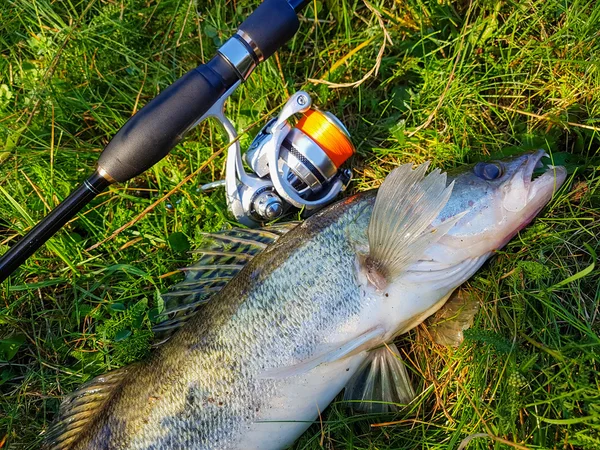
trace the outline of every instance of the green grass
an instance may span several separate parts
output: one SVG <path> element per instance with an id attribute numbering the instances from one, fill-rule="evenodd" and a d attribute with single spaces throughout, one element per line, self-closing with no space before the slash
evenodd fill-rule
<path id="1" fill-rule="evenodd" d="M 498 154 L 543 147 L 569 160 L 572 177 L 542 214 L 467 284 L 482 306 L 467 340 L 456 350 L 433 345 L 423 325 L 399 342 L 410 362 L 419 397 L 409 408 L 390 416 L 350 415 L 342 402 L 334 403 L 296 445 L 296 449 L 373 449 L 456 448 L 467 436 L 485 432 L 497 438 L 474 438 L 467 448 L 557 448 L 600 448 L 599 322 L 600 279 L 595 256 L 600 253 L 600 174 L 597 169 L 600 122 L 600 6 L 594 1 L 469 2 L 376 0 L 373 5 L 380 19 L 361 1 L 313 1 L 294 40 L 255 72 L 227 104 L 227 112 L 240 129 L 250 129 L 241 139 L 244 146 L 265 121 L 298 88 L 309 90 L 316 104 L 335 113 L 347 124 L 359 151 L 351 163 L 355 176 L 352 191 L 374 187 L 393 166 L 405 161 L 433 160 L 433 165 L 447 169 Z M 218 156 L 173 195 L 139 218 L 143 211 L 203 165 L 226 142 L 215 124 L 203 123 L 157 167 L 125 185 L 113 185 L 20 269 L 0 290 L 0 448 L 38 448 L 41 433 L 52 420 L 62 396 L 87 379 L 141 357 L 149 350 L 151 320 L 161 300 L 158 294 L 181 277 L 172 272 L 191 261 L 185 250 L 200 241 L 200 233 L 232 225 L 222 192 L 200 193 L 197 186 L 223 177 L 223 156 Z M 130 115 L 188 70 L 209 58 L 257 3 L 253 1 L 215 2 L 184 0 L 4 0 L 0 5 L 0 253 L 15 242 L 90 173 L 102 148 Z M 375 64 L 384 37 L 381 22 L 389 35 L 378 72 L 356 88 L 334 88 L 307 79 L 346 83 L 361 79 Z M 92 251 L 88 249 L 134 218 L 136 223 Z"/>

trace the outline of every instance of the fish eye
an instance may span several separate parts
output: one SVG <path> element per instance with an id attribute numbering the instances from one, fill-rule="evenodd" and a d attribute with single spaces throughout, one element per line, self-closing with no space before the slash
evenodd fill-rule
<path id="1" fill-rule="evenodd" d="M 504 169 L 501 163 L 497 162 L 481 162 L 476 164 L 473 170 L 475 175 L 480 178 L 491 181 L 499 178 L 504 174 Z"/>

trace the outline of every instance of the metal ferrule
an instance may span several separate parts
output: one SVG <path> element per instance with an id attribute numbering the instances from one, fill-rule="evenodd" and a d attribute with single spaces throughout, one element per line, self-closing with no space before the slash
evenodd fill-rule
<path id="1" fill-rule="evenodd" d="M 242 30 L 237 30 L 236 36 L 245 42 L 252 51 L 256 57 L 259 63 L 264 61 L 264 55 L 260 49 L 252 39 L 246 32 Z"/>
<path id="2" fill-rule="evenodd" d="M 246 80 L 250 75 L 259 63 L 259 59 L 251 49 L 238 35 L 235 35 L 228 40 L 218 49 L 218 53 L 222 55 L 227 62 L 232 66 L 241 80 Z"/>
<path id="3" fill-rule="evenodd" d="M 101 167 L 98 167 L 97 172 L 98 175 L 103 178 L 109 183 L 112 184 L 116 182 L 116 181 L 106 170 Z"/>

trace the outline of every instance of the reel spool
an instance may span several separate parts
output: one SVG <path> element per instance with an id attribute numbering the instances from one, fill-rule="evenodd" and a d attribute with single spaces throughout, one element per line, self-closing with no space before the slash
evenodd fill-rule
<path id="1" fill-rule="evenodd" d="M 298 91 L 287 101 L 279 115 L 267 123 L 254 139 L 243 159 L 254 173 L 247 173 L 243 166 L 239 144 L 236 140 L 228 150 L 225 185 L 229 208 L 238 221 L 248 226 L 256 226 L 263 222 L 273 220 L 281 216 L 291 207 L 313 210 L 329 203 L 347 186 L 351 179 L 351 171 L 339 168 L 355 152 L 347 129 L 334 115 L 311 106 L 311 98 L 305 91 Z M 238 136 L 231 124 L 225 117 L 226 123 L 218 116 L 233 141 Z M 303 114 L 296 125 L 292 126 L 288 121 L 294 114 Z M 202 189 L 208 189 L 224 182 L 206 184 Z"/>

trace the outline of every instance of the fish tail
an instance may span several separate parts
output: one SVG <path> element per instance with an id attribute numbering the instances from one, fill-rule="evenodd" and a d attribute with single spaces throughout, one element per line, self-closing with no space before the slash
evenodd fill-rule
<path id="1" fill-rule="evenodd" d="M 125 379 L 137 366 L 133 365 L 109 372 L 103 375 L 99 376 L 84 384 L 76 391 L 68 395 L 61 404 L 57 418 L 45 435 L 44 449 L 51 450 L 71 450 L 87 436 L 91 426 L 98 418 L 102 417 L 106 407 L 119 391 Z"/>

